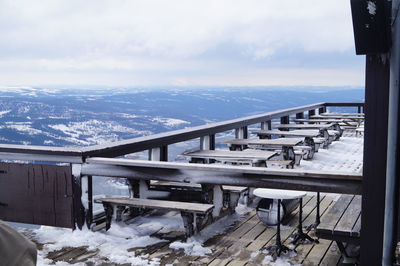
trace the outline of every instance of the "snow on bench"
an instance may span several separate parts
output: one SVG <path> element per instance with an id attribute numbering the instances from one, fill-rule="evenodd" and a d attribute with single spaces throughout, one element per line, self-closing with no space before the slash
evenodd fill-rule
<path id="1" fill-rule="evenodd" d="M 95 199 L 95 203 L 101 203 L 104 207 L 106 215 L 106 231 L 111 227 L 112 216 L 116 210 L 118 217 L 125 207 L 133 207 L 145 209 L 161 209 L 175 211 L 180 211 L 184 223 L 186 234 L 186 238 L 201 230 L 205 226 L 204 221 L 208 220 L 207 217 L 215 206 L 211 204 L 207 204 L 186 202 L 160 200 L 117 197 L 119 198 L 101 198 Z"/>

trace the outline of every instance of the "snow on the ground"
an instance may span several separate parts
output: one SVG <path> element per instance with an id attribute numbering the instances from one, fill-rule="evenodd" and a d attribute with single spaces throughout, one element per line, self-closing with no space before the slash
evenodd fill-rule
<path id="1" fill-rule="evenodd" d="M 48 125 L 49 128 L 59 131 L 69 137 L 64 139 L 74 143 L 86 145 L 100 144 L 119 140 L 118 133 L 129 133 L 140 136 L 141 135 L 147 135 L 151 133 L 151 132 L 144 130 L 139 130 L 132 128 L 126 127 L 114 121 L 101 121 L 94 119 L 90 119 L 92 120 L 77 122 L 70 122 L 67 124 L 60 124 Z"/>
<path id="2" fill-rule="evenodd" d="M 314 158 L 311 160 L 302 160 L 299 166 L 295 167 L 298 169 L 313 170 L 321 171 L 344 172 L 359 173 L 362 171 L 363 157 L 363 138 L 347 137 L 341 137 L 339 141 L 333 141 L 331 145 L 329 145 L 328 149 L 319 149 L 317 153 L 314 154 Z"/>

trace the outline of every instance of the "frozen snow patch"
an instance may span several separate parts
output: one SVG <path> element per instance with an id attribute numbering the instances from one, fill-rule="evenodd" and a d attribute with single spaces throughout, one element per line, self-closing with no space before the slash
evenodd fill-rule
<path id="1" fill-rule="evenodd" d="M 376 4 L 372 1 L 368 1 L 367 4 L 367 8 L 370 15 L 376 15 Z"/>
<path id="2" fill-rule="evenodd" d="M 128 252 L 127 250 L 132 248 L 149 246 L 164 241 L 141 233 L 131 226 L 126 226 L 116 223 L 115 222 L 108 232 L 93 232 L 87 229 L 71 231 L 70 229 L 57 228 L 45 226 L 40 227 L 39 229 L 35 230 L 36 235 L 35 238 L 38 242 L 43 244 L 43 250 L 38 254 L 39 256 L 38 261 L 42 263 L 42 265 L 47 265 L 49 261 L 45 258 L 49 252 L 61 249 L 65 247 L 75 247 L 88 246 L 88 250 L 99 249 L 99 256 L 106 257 L 113 263 L 130 263 L 134 265 L 159 265 L 158 261 L 150 260 L 143 256 L 135 256 L 135 252 Z"/>
<path id="3" fill-rule="evenodd" d="M 170 248 L 177 250 L 178 249 L 183 249 L 185 253 L 185 254 L 193 256 L 204 256 L 212 253 L 211 249 L 203 247 L 201 243 L 191 238 L 186 243 L 177 241 L 170 244 Z"/>

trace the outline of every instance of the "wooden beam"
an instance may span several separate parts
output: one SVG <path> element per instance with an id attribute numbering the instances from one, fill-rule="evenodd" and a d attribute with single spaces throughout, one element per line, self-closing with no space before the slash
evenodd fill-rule
<path id="1" fill-rule="evenodd" d="M 19 160 L 31 162 L 54 162 L 75 163 L 81 163 L 84 161 L 82 157 L 76 156 L 71 156 L 61 155 L 51 154 L 19 153 L 14 153 L 0 152 L 0 160 Z"/>
<path id="2" fill-rule="evenodd" d="M 366 61 L 365 124 L 364 147 L 363 176 L 362 210 L 361 243 L 361 265 L 381 265 L 382 261 L 384 220 L 385 197 L 386 168 L 387 146 L 387 132 L 389 92 L 389 61 L 386 55 L 366 55 Z"/>
<path id="3" fill-rule="evenodd" d="M 115 177 L 123 177 L 141 180 L 157 180 L 203 184 L 214 184 L 244 186 L 254 187 L 281 188 L 300 190 L 343 193 L 356 194 L 360 194 L 362 178 L 361 174 L 334 172 L 311 171 L 291 169 L 272 169 L 260 167 L 247 167 L 224 165 L 210 165 L 168 162 L 158 162 L 137 160 L 104 158 L 89 158 L 86 163 L 82 165 L 81 174 L 86 175 L 106 176 Z"/>

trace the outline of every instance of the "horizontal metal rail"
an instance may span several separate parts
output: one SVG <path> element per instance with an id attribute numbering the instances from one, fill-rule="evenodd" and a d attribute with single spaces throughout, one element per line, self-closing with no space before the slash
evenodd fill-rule
<path id="1" fill-rule="evenodd" d="M 127 154 L 161 147 L 180 142 L 205 136 L 209 136 L 226 131 L 246 127 L 253 124 L 266 122 L 288 116 L 311 111 L 328 106 L 352 106 L 356 107 L 364 105 L 361 103 L 316 103 L 312 104 L 270 112 L 219 122 L 178 130 L 114 142 L 104 144 L 73 148 L 44 146 L 0 144 L 0 153 L 7 154 L 14 154 L 11 158 L 25 160 L 28 158 L 27 154 L 32 154 L 37 161 L 47 161 L 50 156 L 58 156 L 59 162 L 76 162 L 78 156 L 82 162 L 88 157 L 100 156 L 103 157 L 115 157 Z M 55 157 L 50 161 L 56 161 Z M 20 159 L 18 154 L 21 154 Z"/>

